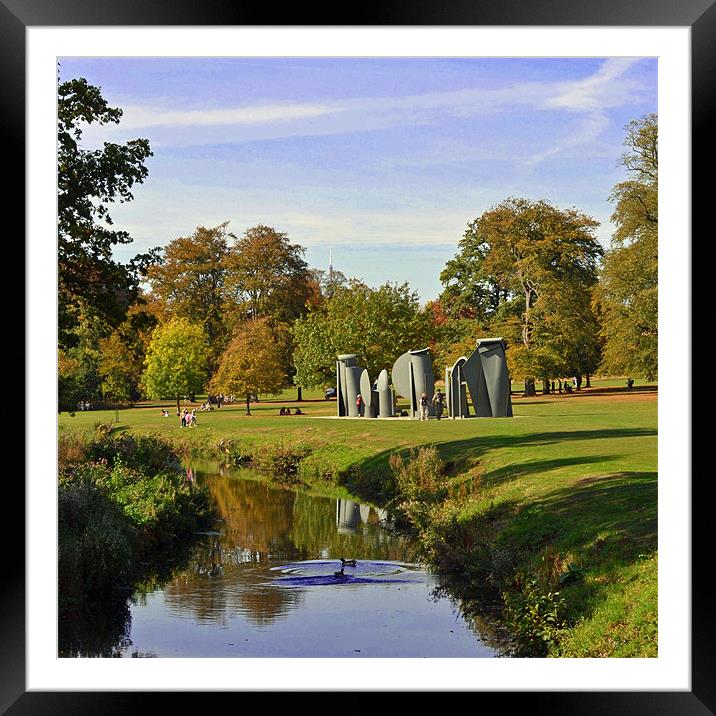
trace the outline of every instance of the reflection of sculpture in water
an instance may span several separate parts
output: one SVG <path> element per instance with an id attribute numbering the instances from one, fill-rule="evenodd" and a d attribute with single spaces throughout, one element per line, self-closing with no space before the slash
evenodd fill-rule
<path id="1" fill-rule="evenodd" d="M 342 499 L 336 499 L 336 523 L 338 534 L 355 534 L 361 524 L 366 525 L 377 525 L 381 522 L 385 522 L 388 517 L 387 511 L 370 506 L 366 504 L 357 504 L 353 501 Z"/>
<path id="2" fill-rule="evenodd" d="M 501 338 L 478 339 L 475 351 L 467 358 L 463 356 L 456 361 L 452 368 L 446 368 L 445 384 L 448 416 L 452 418 L 461 418 L 470 417 L 468 394 L 471 400 L 475 417 L 513 417 L 510 390 L 510 380 L 505 353 L 505 341 Z"/>
<path id="3" fill-rule="evenodd" d="M 358 526 L 362 523 L 359 505 L 349 500 L 338 499 L 336 502 L 336 519 L 337 529 L 339 534 L 356 534 Z"/>

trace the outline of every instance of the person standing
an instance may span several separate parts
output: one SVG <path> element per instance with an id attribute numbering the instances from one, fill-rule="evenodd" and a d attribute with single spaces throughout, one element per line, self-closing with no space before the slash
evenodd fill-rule
<path id="1" fill-rule="evenodd" d="M 420 420 L 422 421 L 428 419 L 428 408 L 429 402 L 426 392 L 422 392 L 420 400 Z"/>
<path id="2" fill-rule="evenodd" d="M 356 404 L 358 411 L 359 417 L 364 417 L 365 409 L 365 403 L 361 395 L 358 393 L 356 400 Z"/>
<path id="3" fill-rule="evenodd" d="M 444 397 L 439 388 L 438 388 L 434 396 L 432 401 L 434 406 L 437 419 L 440 421 L 443 410 L 443 403 Z"/>

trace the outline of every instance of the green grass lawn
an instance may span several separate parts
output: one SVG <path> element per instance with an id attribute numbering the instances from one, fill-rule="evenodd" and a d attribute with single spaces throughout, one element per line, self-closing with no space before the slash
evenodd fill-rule
<path id="1" fill-rule="evenodd" d="M 391 453 L 434 444 L 450 467 L 451 481 L 471 486 L 452 500 L 464 539 L 472 539 L 490 523 L 494 542 L 510 551 L 516 572 L 535 574 L 543 585 L 556 587 L 566 602 L 566 616 L 570 627 L 549 644 L 552 656 L 656 656 L 657 496 L 657 387 L 638 381 L 629 393 L 619 378 L 611 381 L 592 381 L 593 388 L 578 393 L 524 398 L 513 394 L 514 418 L 415 421 L 408 419 L 335 419 L 336 403 L 322 400 L 322 393 L 304 391 L 303 416 L 278 416 L 280 406 L 297 407 L 295 391 L 252 404 L 250 417 L 240 403 L 206 413 L 197 411 L 197 426 L 181 429 L 172 401 L 146 403 L 122 411 L 91 411 L 59 416 L 59 432 L 91 429 L 96 422 L 114 423 L 117 429 L 161 434 L 182 443 L 212 448 L 226 438 L 254 447 L 281 440 L 311 446 L 315 457 L 337 474 L 351 466 L 381 475 Z M 160 408 L 166 406 L 172 417 L 162 418 Z"/>

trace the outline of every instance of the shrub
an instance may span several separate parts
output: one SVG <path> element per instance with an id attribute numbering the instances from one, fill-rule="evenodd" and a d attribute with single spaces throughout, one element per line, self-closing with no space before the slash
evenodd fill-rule
<path id="1" fill-rule="evenodd" d="M 90 596 L 105 594 L 114 587 L 125 585 L 129 575 L 134 544 L 134 535 L 119 506 L 111 500 L 106 490 L 98 485 L 90 478 L 71 481 L 61 480 L 58 493 L 58 568 L 60 608 L 77 603 Z"/>
<path id="2" fill-rule="evenodd" d="M 225 464 L 237 467 L 247 465 L 252 462 L 253 457 L 250 451 L 244 446 L 235 440 L 222 439 L 219 443 L 217 447 Z"/>
<path id="3" fill-rule="evenodd" d="M 434 503 L 444 500 L 447 495 L 447 483 L 444 464 L 437 450 L 433 445 L 412 450 L 407 461 L 398 453 L 392 454 L 389 459 L 389 465 L 395 478 L 398 495 L 404 500 Z"/>
<path id="4" fill-rule="evenodd" d="M 550 647 L 558 642 L 565 629 L 564 616 L 566 609 L 566 603 L 559 591 L 545 591 L 534 578 L 528 578 L 520 574 L 515 579 L 509 589 L 503 593 L 505 621 L 517 644 L 516 655 L 529 657 L 533 656 L 540 657 L 546 655 Z"/>
<path id="5" fill-rule="evenodd" d="M 269 474 L 269 478 L 282 482 L 298 482 L 300 463 L 310 452 L 310 447 L 282 441 L 265 445 L 253 458 L 253 463 L 256 468 Z"/>
<path id="6" fill-rule="evenodd" d="M 66 464 L 59 478 L 59 581 L 61 606 L 78 602 L 92 594 L 107 594 L 114 586 L 129 581 L 133 560 L 148 555 L 158 546 L 174 545 L 182 537 L 190 534 L 210 517 L 213 512 L 208 490 L 187 482 L 176 457 L 168 444 L 156 437 L 110 436 L 94 437 L 87 447 L 87 456 L 93 456 L 95 461 L 73 466 Z"/>

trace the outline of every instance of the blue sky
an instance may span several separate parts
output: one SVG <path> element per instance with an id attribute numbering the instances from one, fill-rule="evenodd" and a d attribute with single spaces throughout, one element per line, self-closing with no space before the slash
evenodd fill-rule
<path id="1" fill-rule="evenodd" d="M 609 192 L 625 175 L 618 163 L 627 121 L 657 110 L 657 61 L 653 58 L 495 58 L 481 59 L 385 58 L 60 58 L 60 79 L 82 76 L 99 87 L 109 103 L 125 110 L 120 126 L 88 127 L 85 133 L 85 146 L 146 136 L 153 150 L 146 182 L 136 187 L 134 201 L 113 208 L 115 226 L 129 231 L 135 242 L 116 251 L 119 260 L 193 232 L 197 226 L 215 226 L 227 220 L 236 235 L 259 223 L 271 226 L 305 248 L 309 265 L 326 269 L 330 250 L 335 268 L 373 284 L 408 281 L 423 301 L 438 297 L 440 271 L 453 255 L 468 223 L 508 196 L 547 200 L 562 208 L 577 207 L 602 223 L 597 237 L 607 246 L 611 234 Z"/>

